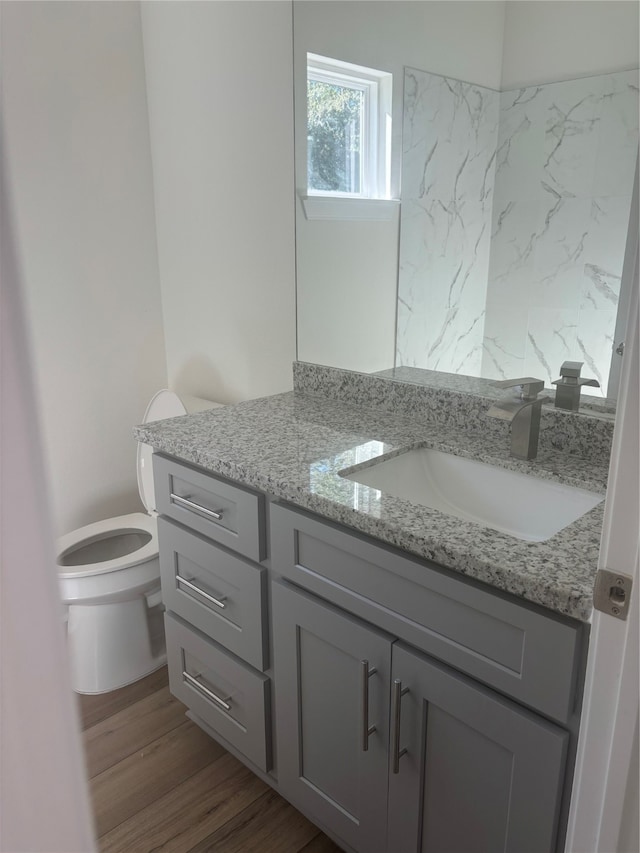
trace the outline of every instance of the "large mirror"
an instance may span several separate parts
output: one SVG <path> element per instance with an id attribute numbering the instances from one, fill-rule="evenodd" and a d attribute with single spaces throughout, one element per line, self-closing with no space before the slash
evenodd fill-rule
<path id="1" fill-rule="evenodd" d="M 298 359 L 305 361 L 410 380 L 415 368 L 494 379 L 534 375 L 551 385 L 565 360 L 584 362 L 583 374 L 600 382 L 588 392 L 605 397 L 615 383 L 616 347 L 624 333 L 625 297 L 621 284 L 638 147 L 638 3 L 625 0 L 469 0 L 374 0 L 294 1 L 294 49 Z M 339 198 L 319 214 L 303 203 L 307 192 L 307 54 L 317 55 L 393 74 L 389 189 L 395 203 L 372 200 L 356 206 Z"/>

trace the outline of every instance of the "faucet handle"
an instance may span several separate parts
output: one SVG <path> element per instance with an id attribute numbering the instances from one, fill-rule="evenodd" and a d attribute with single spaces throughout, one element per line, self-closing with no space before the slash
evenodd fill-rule
<path id="1" fill-rule="evenodd" d="M 544 381 L 531 377 L 524 377 L 515 379 L 497 381 L 493 383 L 495 387 L 504 389 L 513 387 L 516 388 L 521 388 L 520 399 L 526 401 L 535 400 L 537 396 L 544 388 Z"/>
<path id="2" fill-rule="evenodd" d="M 560 376 L 574 379 L 578 379 L 580 377 L 581 369 L 584 363 L 585 362 L 570 361 L 566 361 L 562 363 L 560 370 Z"/>
<path id="3" fill-rule="evenodd" d="M 561 366 L 560 371 L 560 379 L 552 381 L 552 384 L 556 385 L 579 386 L 585 386 L 600 387 L 600 383 L 595 379 L 589 379 L 581 378 L 580 373 L 584 362 L 565 361 Z"/>

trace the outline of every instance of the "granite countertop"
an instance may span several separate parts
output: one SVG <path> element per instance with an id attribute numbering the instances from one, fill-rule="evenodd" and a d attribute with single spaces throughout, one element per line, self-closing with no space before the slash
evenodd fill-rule
<path id="1" fill-rule="evenodd" d="M 438 387 L 461 392 L 479 395 L 486 398 L 501 399 L 504 395 L 504 391 L 497 387 L 495 381 L 484 378 L 448 373 L 440 371 L 404 366 L 397 367 L 377 372 L 373 375 L 401 382 Z M 588 387 L 580 392 L 580 411 L 585 412 L 594 417 L 602 417 L 613 420 L 615 416 L 617 401 L 614 399 L 589 395 Z M 543 394 L 551 399 L 547 406 L 551 406 L 556 394 L 556 388 L 545 387 Z"/>
<path id="2" fill-rule="evenodd" d="M 418 446 L 435 448 L 605 494 L 607 466 L 590 464 L 582 458 L 545 449 L 534 462 L 520 462 L 508 456 L 508 443 L 493 436 L 471 436 L 463 431 L 426 424 L 408 416 L 362 408 L 344 402 L 291 392 L 136 427 L 135 437 L 162 452 L 290 502 L 448 568 L 577 620 L 589 621 L 592 609 L 592 588 L 596 573 L 604 506 L 603 502 L 545 542 L 525 542 L 500 532 L 377 491 L 340 476 L 338 472 L 383 454 L 393 454 Z"/>

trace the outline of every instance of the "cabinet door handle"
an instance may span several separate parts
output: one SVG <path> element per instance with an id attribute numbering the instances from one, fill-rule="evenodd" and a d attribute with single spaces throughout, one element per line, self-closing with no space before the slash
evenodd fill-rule
<path id="1" fill-rule="evenodd" d="M 226 597 L 215 598 L 215 597 L 209 594 L 190 581 L 177 574 L 175 577 L 177 582 L 185 586 L 189 589 L 193 591 L 218 607 L 222 609 L 226 607 L 225 600 L 226 602 Z"/>
<path id="2" fill-rule="evenodd" d="M 228 701 L 230 697 L 227 697 L 227 701 L 223 700 L 210 690 L 194 677 L 185 671 L 183 671 L 183 678 L 190 684 L 197 689 L 207 697 L 227 711 L 231 710 L 231 706 Z"/>
<path id="3" fill-rule="evenodd" d="M 377 672 L 377 668 L 374 667 L 370 669 L 368 660 L 360 660 L 361 674 L 362 708 L 362 750 L 366 752 L 368 749 L 369 736 L 377 730 L 375 725 L 369 726 L 369 678 Z"/>
<path id="4" fill-rule="evenodd" d="M 400 758 L 408 752 L 406 748 L 400 749 L 401 711 L 401 697 L 410 691 L 408 687 L 402 688 L 402 682 L 399 678 L 393 681 L 392 700 L 392 716 L 393 720 L 392 743 L 392 770 L 393 774 L 398 774 Z"/>
<path id="5" fill-rule="evenodd" d="M 217 521 L 221 520 L 223 516 L 223 511 L 222 509 L 215 511 L 202 506 L 184 497 L 175 494 L 171 491 L 170 496 L 171 501 L 190 511 L 202 514 L 203 515 L 208 518 L 212 518 Z"/>

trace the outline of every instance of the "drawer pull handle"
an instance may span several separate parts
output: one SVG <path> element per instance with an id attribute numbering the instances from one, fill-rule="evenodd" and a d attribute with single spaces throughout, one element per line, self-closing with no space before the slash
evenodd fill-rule
<path id="1" fill-rule="evenodd" d="M 183 678 L 190 684 L 201 692 L 208 698 L 227 711 L 230 711 L 231 705 L 226 701 L 216 695 L 194 677 L 185 671 L 183 671 Z"/>
<path id="2" fill-rule="evenodd" d="M 206 592 L 190 581 L 176 574 L 176 581 L 204 598 L 223 610 L 226 606 L 225 602 L 227 597 L 216 598 Z"/>
<path id="3" fill-rule="evenodd" d="M 366 752 L 369 747 L 368 743 L 370 735 L 377 730 L 375 725 L 369 726 L 369 678 L 374 675 L 378 670 L 374 667 L 370 669 L 368 660 L 360 660 L 361 674 L 362 708 L 362 750 Z"/>
<path id="4" fill-rule="evenodd" d="M 410 691 L 408 687 L 402 688 L 402 682 L 399 678 L 393 681 L 392 704 L 393 731 L 392 736 L 392 770 L 393 774 L 398 774 L 400 758 L 408 752 L 406 748 L 400 749 L 401 709 L 401 697 Z"/>
<path id="5" fill-rule="evenodd" d="M 170 496 L 171 501 L 189 510 L 203 515 L 208 518 L 212 518 L 217 521 L 221 520 L 223 516 L 223 510 L 214 511 L 200 505 L 184 497 L 171 493 Z"/>

